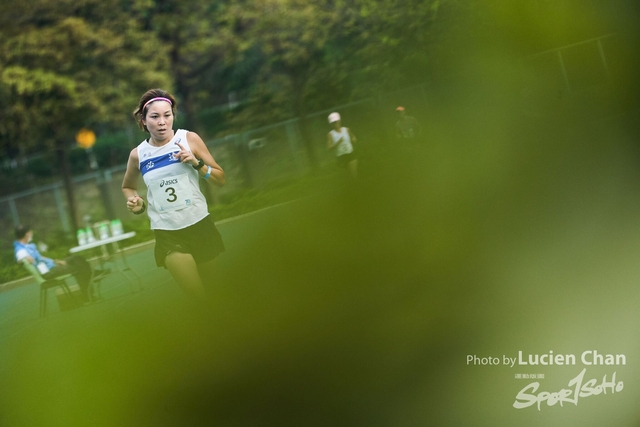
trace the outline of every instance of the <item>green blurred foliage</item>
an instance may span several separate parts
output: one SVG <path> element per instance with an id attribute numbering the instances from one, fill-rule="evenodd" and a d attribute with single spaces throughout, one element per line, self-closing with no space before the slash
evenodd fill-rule
<path id="1" fill-rule="evenodd" d="M 7 387 L 0 390 L 0 422 L 12 424 L 68 425 L 381 426 L 532 426 L 637 425 L 637 387 L 574 405 L 521 412 L 509 407 L 522 385 L 508 368 L 484 369 L 464 365 L 465 354 L 512 355 L 518 350 L 572 352 L 593 348 L 628 354 L 629 360 L 638 360 L 637 264 L 639 169 L 637 99 L 632 112 L 624 112 L 608 86 L 532 99 L 522 114 L 521 83 L 513 58 L 618 29 L 629 29 L 627 16 L 612 24 L 583 17 L 595 11 L 606 17 L 616 5 L 570 1 L 476 2 L 438 3 L 438 13 L 415 9 L 429 4 L 381 2 L 379 10 L 389 14 L 388 28 L 374 3 L 358 3 L 357 19 L 380 20 L 370 48 L 342 57 L 342 42 L 321 53 L 336 60 L 336 68 L 327 66 L 309 79 L 305 104 L 351 96 L 360 81 L 371 94 L 418 77 L 421 66 L 430 67 L 439 74 L 425 121 L 426 143 L 412 150 L 389 143 L 362 165 L 362 181 L 352 186 L 342 179 L 328 191 L 282 210 L 274 209 L 248 223 L 230 223 L 228 246 L 212 288 L 212 304 L 202 314 L 181 300 L 180 292 L 166 276 L 153 284 L 164 291 L 142 293 L 72 314 L 12 336 L 5 365 Z M 230 74 L 247 83 L 247 95 L 261 84 L 247 69 L 261 70 L 267 89 L 291 87 L 291 82 L 257 47 L 237 46 L 244 69 Z M 261 114 L 285 114 L 293 96 L 284 89 L 263 97 L 251 96 L 245 108 L 247 122 L 263 106 L 274 106 Z M 421 31 L 412 14 L 433 17 L 436 45 L 424 41 L 436 57 L 412 50 L 410 39 Z M 544 390 L 560 390 L 575 373 L 570 370 L 539 370 L 547 375 Z M 620 59 L 621 88 L 637 87 L 633 65 L 638 53 Z M 241 209 L 259 207 L 262 193 L 248 191 L 224 201 Z M 637 363 L 617 368 L 619 377 L 629 382 L 638 376 Z M 245 21 L 232 21 L 237 35 L 252 30 Z M 394 47 L 408 52 L 385 64 L 381 53 L 392 56 Z M 367 68 L 352 84 L 349 75 L 359 65 Z M 148 283 L 163 271 L 150 267 Z M 322 93 L 311 91 L 315 82 L 324 82 Z M 292 40 L 292 53 L 306 41 Z M 600 376 L 612 372 L 593 369 Z"/>
<path id="2" fill-rule="evenodd" d="M 444 2 L 439 1 L 403 2 L 398 1 L 374 2 L 364 0 L 307 2 L 274 0 L 267 2 L 251 2 L 233 1 L 225 11 L 239 41 L 236 48 L 227 52 L 231 62 L 240 68 L 246 61 L 256 65 L 252 85 L 248 86 L 252 108 L 243 110 L 244 115 L 235 119 L 242 124 L 250 116 L 253 122 L 265 124 L 278 119 L 292 117 L 304 117 L 307 113 L 352 100 L 354 94 L 361 95 L 361 85 L 376 85 L 377 89 L 394 87 L 398 75 L 406 76 L 408 70 L 403 70 L 404 61 L 408 56 L 415 62 L 415 55 L 421 57 L 424 65 L 429 52 L 426 48 L 437 13 Z M 413 84 L 425 81 L 424 75 L 420 75 Z"/>
<path id="3" fill-rule="evenodd" d="M 136 17 L 139 25 L 145 30 L 148 37 L 153 38 L 162 46 L 162 50 L 169 65 L 167 69 L 171 80 L 170 86 L 174 88 L 180 111 L 186 128 L 200 132 L 205 126 L 196 119 L 199 109 L 219 103 L 226 94 L 226 87 L 222 82 L 221 76 L 224 71 L 223 59 L 224 50 L 228 48 L 228 42 L 220 28 L 219 13 L 225 2 L 163 0 L 161 1 L 146 1 Z"/>
<path id="4" fill-rule="evenodd" d="M 54 2 L 34 0 L 20 5 L 3 3 L 0 9 L 3 20 L 0 33 L 3 42 L 0 46 L 0 96 L 4 100 L 0 105 L 0 114 L 3 118 L 0 127 L 0 143 L 4 150 L 26 154 L 33 151 L 54 150 L 66 191 L 72 225 L 78 224 L 69 157 L 69 149 L 75 133 L 82 128 L 104 123 L 123 124 L 130 107 L 149 86 L 169 85 L 170 81 L 166 72 L 168 62 L 162 47 L 155 37 L 147 37 L 127 6 L 118 0 L 104 1 L 88 0 L 80 2 Z"/>
<path id="5" fill-rule="evenodd" d="M 0 137 L 3 145 L 20 143 L 21 151 L 34 146 L 40 149 L 54 141 L 61 139 L 67 144 L 72 141 L 69 137 L 82 127 L 90 127 L 98 123 L 123 124 L 141 92 L 151 85 L 166 85 L 170 83 L 166 75 L 167 59 L 155 38 L 146 36 L 137 23 L 119 1 L 88 1 L 70 4 L 63 2 L 34 2 L 29 13 L 14 21 L 8 22 L 1 28 L 3 41 L 0 47 L 0 63 L 2 67 L 0 86 L 8 102 L 2 106 L 3 123 L 11 123 L 0 128 Z M 3 13 L 11 13 L 10 5 L 3 5 Z"/>
<path id="6" fill-rule="evenodd" d="M 163 0 L 141 0 L 132 2 L 85 0 L 80 2 L 31 0 L 6 2 L 0 6 L 2 44 L 0 48 L 0 146 L 11 157 L 49 148 L 53 138 L 64 138 L 68 144 L 76 130 L 85 125 L 100 129 L 102 135 L 119 132 L 130 119 L 130 113 L 142 91 L 155 85 L 170 88 L 176 93 L 184 126 L 212 137 L 231 132 L 253 128 L 388 91 L 420 83 L 441 81 L 470 68 L 460 60 L 480 45 L 511 49 L 513 58 L 631 27 L 620 5 L 596 0 L 587 2 L 534 0 L 517 2 L 434 0 L 425 1 L 371 0 L 316 1 L 270 0 L 266 2 L 227 0 L 223 2 Z M 224 113 L 231 93 L 240 101 L 241 107 Z M 101 165 L 122 159 L 116 148 L 108 161 L 103 160 L 104 152 L 99 153 Z M 310 140 L 310 132 L 303 123 L 303 139 Z M 120 140 L 119 145 L 128 148 L 128 141 Z"/>

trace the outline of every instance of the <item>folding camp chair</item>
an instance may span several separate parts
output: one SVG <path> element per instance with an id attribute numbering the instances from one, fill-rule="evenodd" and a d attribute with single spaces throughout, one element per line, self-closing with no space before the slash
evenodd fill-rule
<path id="1" fill-rule="evenodd" d="M 66 282 L 67 279 L 74 277 L 70 274 L 68 274 L 49 279 L 44 279 L 36 266 L 30 263 L 27 259 L 23 259 L 22 262 L 25 267 L 40 286 L 40 317 L 42 317 L 46 314 L 47 296 L 47 290 L 60 286 L 69 298 L 73 299 L 74 297 L 69 287 Z"/>

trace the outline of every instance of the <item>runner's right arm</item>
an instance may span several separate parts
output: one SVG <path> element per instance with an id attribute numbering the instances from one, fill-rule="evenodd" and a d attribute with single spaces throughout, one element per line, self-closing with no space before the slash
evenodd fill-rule
<path id="1" fill-rule="evenodd" d="M 123 193 L 127 201 L 127 208 L 131 211 L 138 211 L 142 208 L 144 201 L 138 194 L 137 188 L 139 179 L 141 175 L 140 171 L 138 167 L 139 161 L 136 147 L 131 152 L 127 163 L 127 167 L 123 181 L 122 188 Z"/>

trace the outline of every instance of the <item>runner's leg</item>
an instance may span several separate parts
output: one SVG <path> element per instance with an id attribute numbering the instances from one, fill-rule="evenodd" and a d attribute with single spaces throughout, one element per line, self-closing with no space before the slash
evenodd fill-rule
<path id="1" fill-rule="evenodd" d="M 357 171 L 358 161 L 356 158 L 348 163 L 347 167 L 352 178 L 357 178 Z"/>
<path id="2" fill-rule="evenodd" d="M 204 297 L 204 288 L 199 274 L 197 265 L 192 255 L 178 252 L 170 252 L 165 259 L 165 265 L 174 279 L 188 296 L 194 299 L 200 299 Z"/>
<path id="3" fill-rule="evenodd" d="M 210 290 L 212 286 L 216 283 L 217 279 L 217 257 L 209 261 L 203 262 L 198 264 L 198 271 L 205 289 L 206 290 Z"/>

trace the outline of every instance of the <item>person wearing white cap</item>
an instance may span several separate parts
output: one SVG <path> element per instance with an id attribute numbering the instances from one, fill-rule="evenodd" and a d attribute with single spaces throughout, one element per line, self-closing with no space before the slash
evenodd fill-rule
<path id="1" fill-rule="evenodd" d="M 357 170 L 358 162 L 354 150 L 354 145 L 356 141 L 356 137 L 349 129 L 341 125 L 341 118 L 339 113 L 333 112 L 328 117 L 329 124 L 334 128 L 327 134 L 327 148 L 335 153 L 339 167 L 346 167 L 353 179 L 357 177 Z"/>

